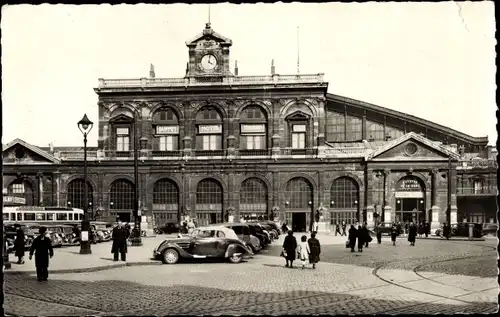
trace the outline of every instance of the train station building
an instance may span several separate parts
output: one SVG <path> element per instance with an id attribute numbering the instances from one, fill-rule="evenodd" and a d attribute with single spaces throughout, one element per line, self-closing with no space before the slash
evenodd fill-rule
<path id="1" fill-rule="evenodd" d="M 306 231 L 316 220 L 320 230 L 330 230 L 333 223 L 365 221 L 371 226 L 377 221 L 429 221 L 434 228 L 445 222 L 496 222 L 497 168 L 495 147 L 489 146 L 487 137 L 474 137 L 424 119 L 369 103 L 329 93 L 322 74 L 279 75 L 272 64 L 268 74 L 261 76 L 239 76 L 237 68 L 231 69 L 229 64 L 232 41 L 216 32 L 207 24 L 200 34 L 186 42 L 189 61 L 183 78 L 157 78 L 152 68 L 148 77 L 133 79 L 99 79 L 95 92 L 98 97 L 99 118 L 94 119 L 98 134 L 98 147 L 88 148 L 88 184 L 83 179 L 83 145 L 73 147 L 39 146 L 17 139 L 3 145 L 3 184 L 4 204 L 23 201 L 25 205 L 75 207 L 84 209 L 83 187 L 88 186 L 88 210 L 102 220 L 119 216 L 126 221 L 133 221 L 136 186 L 138 186 L 140 214 L 144 224 L 150 227 L 168 222 L 178 222 L 188 216 L 201 224 L 259 218 L 286 221 L 294 231 Z M 134 177 L 134 150 L 138 153 L 138 183 Z"/>

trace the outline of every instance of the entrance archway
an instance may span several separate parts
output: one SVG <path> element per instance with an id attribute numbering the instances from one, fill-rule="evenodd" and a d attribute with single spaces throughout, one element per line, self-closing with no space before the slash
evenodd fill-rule
<path id="1" fill-rule="evenodd" d="M 411 222 L 418 223 L 426 220 L 425 215 L 425 208 L 426 204 L 425 195 L 425 185 L 418 177 L 412 176 L 405 176 L 399 180 L 396 186 L 395 198 L 395 221 L 398 222 Z"/>
<path id="2" fill-rule="evenodd" d="M 313 207 L 313 189 L 311 184 L 306 178 L 298 177 L 290 180 L 287 184 L 285 193 L 286 221 L 294 232 L 306 232 L 311 224 L 311 218 Z"/>

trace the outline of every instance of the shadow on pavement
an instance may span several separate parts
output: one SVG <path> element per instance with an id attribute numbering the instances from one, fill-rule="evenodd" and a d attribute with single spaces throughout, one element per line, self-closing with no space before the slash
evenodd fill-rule
<path id="1" fill-rule="evenodd" d="M 493 313 L 497 311 L 497 303 L 476 302 L 472 303 L 460 302 L 456 305 L 439 303 L 443 301 L 428 303 L 406 300 L 403 295 L 393 297 L 389 300 L 375 294 L 370 297 L 363 297 L 354 295 L 307 291 L 257 292 L 230 291 L 221 289 L 193 286 L 176 285 L 170 286 L 150 286 L 127 281 L 113 280 L 99 281 L 51 280 L 41 283 L 31 276 L 20 275 L 6 277 L 4 289 L 6 296 L 5 312 L 16 315 L 61 315 L 56 304 L 66 305 L 64 315 L 72 315 L 85 310 L 94 310 L 106 315 L 170 315 L 187 314 L 191 315 L 210 314 L 246 315 L 251 314 L 265 315 L 274 314 L 364 314 L 384 313 L 427 314 L 443 313 L 447 314 L 458 313 Z M 15 304 L 16 299 L 23 300 L 10 294 L 36 299 L 39 307 L 44 302 L 55 311 L 46 308 L 31 308 L 25 304 Z M 68 311 L 68 306 L 74 307 L 74 313 Z"/>

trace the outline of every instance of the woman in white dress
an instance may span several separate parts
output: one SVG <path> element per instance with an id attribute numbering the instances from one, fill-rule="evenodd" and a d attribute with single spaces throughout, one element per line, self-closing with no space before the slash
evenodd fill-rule
<path id="1" fill-rule="evenodd" d="M 307 259 L 309 259 L 310 249 L 309 250 L 309 245 L 307 241 L 307 236 L 305 235 L 304 234 L 301 238 L 301 242 L 300 242 L 298 251 L 298 255 L 302 263 L 302 269 L 304 269 L 306 264 Z"/>

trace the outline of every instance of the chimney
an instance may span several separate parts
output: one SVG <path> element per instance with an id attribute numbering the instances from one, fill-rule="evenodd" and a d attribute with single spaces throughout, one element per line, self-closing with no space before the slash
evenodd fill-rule
<path id="1" fill-rule="evenodd" d="M 235 76 L 238 76 L 238 68 L 237 59 L 235 62 L 235 69 L 234 70 Z"/>
<path id="2" fill-rule="evenodd" d="M 275 75 L 275 72 L 274 59 L 272 59 L 271 68 L 271 75 Z"/>
<path id="3" fill-rule="evenodd" d="M 50 142 L 49 145 L 50 153 L 54 153 L 54 147 L 52 142 Z"/>
<path id="4" fill-rule="evenodd" d="M 150 78 L 155 78 L 154 65 L 152 64 L 150 64 L 150 71 L 149 75 L 150 73 Z"/>
<path id="5" fill-rule="evenodd" d="M 187 62 L 186 65 L 186 76 L 188 76 L 189 70 L 189 62 Z"/>

